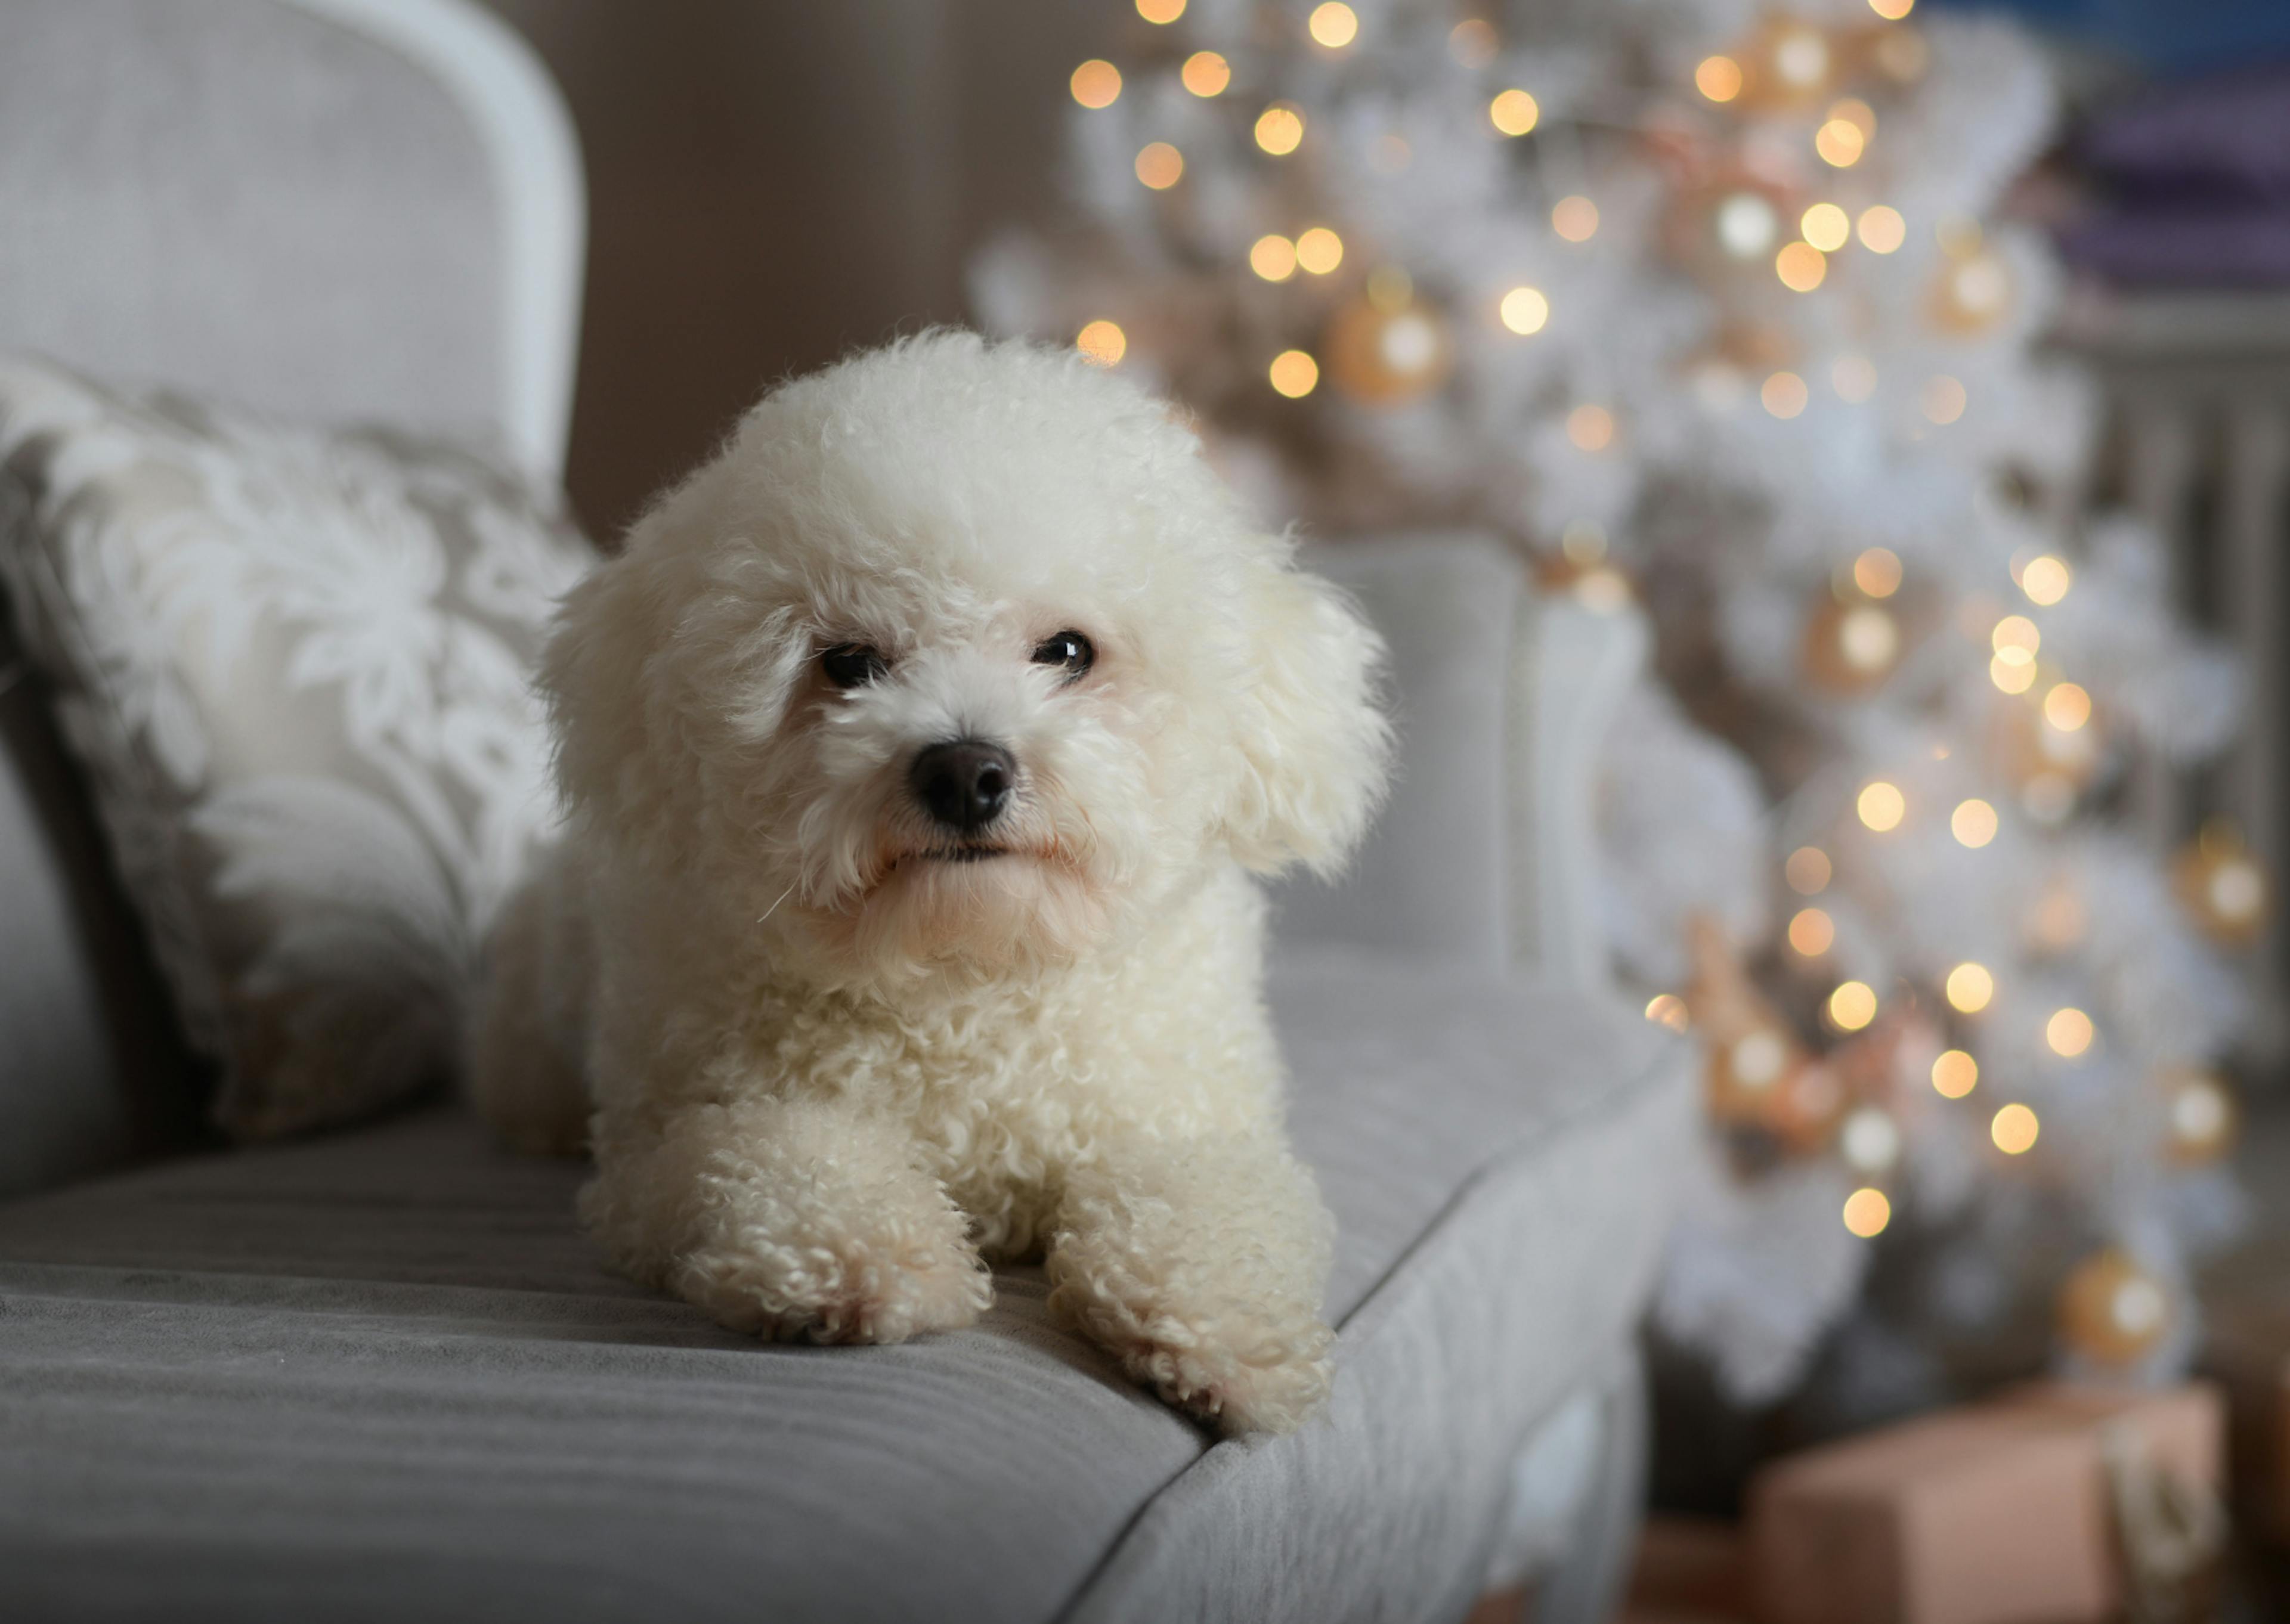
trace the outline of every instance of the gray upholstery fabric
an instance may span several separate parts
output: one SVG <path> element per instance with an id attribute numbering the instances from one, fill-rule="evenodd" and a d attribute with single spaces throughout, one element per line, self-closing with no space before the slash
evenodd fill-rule
<path id="1" fill-rule="evenodd" d="M 1508 897 L 1509 684 L 1525 577 L 1519 560 L 1482 539 L 1397 537 L 1315 547 L 1306 555 L 1309 566 L 1347 588 L 1386 641 L 1390 658 L 1389 692 L 1399 743 L 1390 796 L 1349 872 L 1333 886 L 1303 876 L 1283 884 L 1276 897 L 1275 932 L 1281 945 L 1338 941 L 1402 954 L 1414 960 L 1493 965 L 1510 962 Z"/>
<path id="2" fill-rule="evenodd" d="M 1623 1333 L 1667 1211 L 1660 1195 L 1691 1111 L 1682 1050 L 1629 1012 L 1537 988 L 1316 956 L 1277 973 L 1272 997 L 1295 1074 L 1293 1128 L 1339 1216 L 1337 1398 L 1330 1420 L 1290 1439 L 1218 1444 L 1118 1381 L 1101 1359 L 1046 1323 L 1038 1270 L 1007 1275 L 980 1327 L 889 1350 L 757 1346 L 598 1272 L 568 1212 L 581 1168 L 499 1156 L 455 1113 L 423 1115 L 328 1141 L 182 1164 L 0 1210 L 0 1617 L 44 1619 L 981 1620 L 1427 1617 L 1476 1583 L 1501 1497 L 1500 1460 L 1532 1420 Z"/>

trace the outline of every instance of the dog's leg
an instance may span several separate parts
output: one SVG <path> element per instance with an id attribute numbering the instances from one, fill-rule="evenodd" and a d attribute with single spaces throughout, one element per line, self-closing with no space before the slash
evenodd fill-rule
<path id="1" fill-rule="evenodd" d="M 1329 1389 L 1333 1336 L 1318 1313 L 1329 1269 L 1333 1226 L 1309 1173 L 1277 1140 L 1265 1138 L 1125 1146 L 1099 1163 L 1069 1172 L 1047 1260 L 1053 1310 L 1118 1356 L 1126 1372 L 1171 1403 L 1234 1432 L 1292 1430 L 1317 1408 Z"/>
<path id="2" fill-rule="evenodd" d="M 616 1267 L 636 1279 L 693 1301 L 726 1326 L 777 1340 L 885 1343 L 972 1323 L 991 1300 L 990 1276 L 966 1236 L 967 1221 L 936 1182 L 912 1162 L 910 1143 L 896 1127 L 834 1100 L 764 1098 L 683 1108 L 662 1122 L 599 1118 L 598 1174 L 581 1193 L 581 1213 Z"/>

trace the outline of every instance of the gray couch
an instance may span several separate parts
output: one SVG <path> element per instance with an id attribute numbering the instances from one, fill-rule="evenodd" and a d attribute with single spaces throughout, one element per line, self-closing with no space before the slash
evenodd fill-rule
<path id="1" fill-rule="evenodd" d="M 1391 809 L 1346 885 L 1284 896 L 1271 997 L 1293 1076 L 1293 1128 L 1341 1225 L 1331 1303 L 1341 1372 L 1329 1416 L 1290 1438 L 1221 1443 L 1145 1397 L 1046 1318 L 1038 1272 L 1012 1272 L 977 1328 L 885 1350 L 760 1347 L 602 1273 L 571 1217 L 581 1167 L 503 1155 L 451 1105 L 280 1148 L 225 1151 L 196 1140 L 196 1068 L 183 1056 L 31 676 L 0 650 L 0 1619 L 1454 1620 L 1489 1584 L 1531 1579 L 1545 1620 L 1603 1617 L 1634 1529 L 1642 1412 L 1631 1345 L 1693 1115 L 1686 1053 L 1606 988 L 1590 884 L 1590 755 L 1600 719 L 1638 652 L 1633 623 L 1537 595 L 1506 555 L 1462 539 L 1332 547 L 1318 561 L 1355 589 L 1395 646 L 1403 773 Z M 562 452 L 580 228 L 576 160 L 548 84 L 508 38 L 451 0 L 0 0 L 0 347 L 31 346 L 95 370 L 197 387 L 276 411 L 494 432 L 544 469 Z"/>

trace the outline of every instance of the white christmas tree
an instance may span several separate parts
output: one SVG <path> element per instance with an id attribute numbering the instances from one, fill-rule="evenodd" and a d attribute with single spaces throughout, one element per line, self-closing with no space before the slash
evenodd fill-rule
<path id="1" fill-rule="evenodd" d="M 1552 587 L 1653 618 L 1661 654 L 1605 761 L 1610 918 L 1622 970 L 1706 1054 L 1709 1151 L 1667 1266 L 1657 1317 L 1745 1402 L 1786 1391 L 1855 1300 L 1873 1250 L 1899 1263 L 1845 1339 L 1848 1410 L 1938 1399 L 2032 1316 L 2059 1360 L 2151 1376 L 2182 1364 L 2194 1332 L 2188 1261 L 2233 1224 L 2236 1193 L 2219 1166 L 2233 1103 L 2210 1068 L 2238 1020 L 2237 982 L 2216 954 L 2264 909 L 2264 876 L 2219 830 L 2167 866 L 2120 827 L 2126 784 L 2216 748 L 2233 720 L 2233 672 L 2173 620 L 2154 540 L 2134 524 L 2078 518 L 2093 417 L 2077 380 L 2036 358 L 2055 281 L 2041 242 L 1990 218 L 2054 114 L 2045 64 L 2022 36 L 1993 22 L 1907 20 L 1913 0 L 1587 0 L 1480 11 L 1437 0 L 1140 0 L 1120 51 L 1073 70 L 1069 229 L 998 242 L 974 266 L 975 303 L 989 327 L 1067 339 L 1189 405 L 1223 467 L 1271 513 L 1331 533 L 1433 522 L 1483 527 L 1528 550 Z"/>

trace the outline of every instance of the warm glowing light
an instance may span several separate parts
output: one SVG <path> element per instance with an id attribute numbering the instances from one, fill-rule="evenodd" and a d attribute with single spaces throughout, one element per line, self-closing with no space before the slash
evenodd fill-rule
<path id="1" fill-rule="evenodd" d="M 1805 410 L 1809 399 L 1809 391 L 1803 379 L 1796 373 L 1784 371 L 1773 373 L 1765 380 L 1760 389 L 1760 399 L 1766 411 L 1777 419 L 1786 420 L 1794 419 Z"/>
<path id="2" fill-rule="evenodd" d="M 1778 1034 L 1766 1028 L 1753 1030 L 1734 1043 L 1726 1055 L 1726 1065 L 1738 1083 L 1753 1089 L 1762 1089 L 1779 1080 L 1787 1068 L 1790 1056 L 1789 1046 Z"/>
<path id="3" fill-rule="evenodd" d="M 1314 227 L 1301 233 L 1295 241 L 1295 252 L 1298 263 L 1307 272 L 1315 275 L 1325 275 L 1336 269 L 1343 259 L 1344 248 L 1341 236 L 1328 227 Z"/>
<path id="4" fill-rule="evenodd" d="M 1863 211 L 1859 218 L 1857 230 L 1862 244 L 1878 254 L 1889 254 L 1898 250 L 1906 241 L 1906 223 L 1900 212 L 1887 205 L 1875 205 Z"/>
<path id="5" fill-rule="evenodd" d="M 1230 83 L 1231 71 L 1229 62 L 1221 54 L 1212 51 L 1201 51 L 1188 58 L 1181 70 L 1181 82 L 1188 92 L 1200 98 L 1213 98 L 1225 90 Z"/>
<path id="6" fill-rule="evenodd" d="M 1573 243 L 1585 242 L 1596 234 L 1599 221 L 1599 212 L 1595 203 L 1589 196 L 1573 195 L 1560 199 L 1553 208 L 1551 217 L 1553 230 L 1565 240 Z"/>
<path id="7" fill-rule="evenodd" d="M 1824 252 L 1832 252 L 1846 245 L 1852 232 L 1851 220 L 1844 209 L 1832 203 L 1818 203 L 1806 210 L 1800 220 L 1800 233 L 1807 243 Z"/>
<path id="8" fill-rule="evenodd" d="M 1846 168 L 1855 164 L 1863 154 L 1867 138 L 1858 125 L 1843 118 L 1832 118 L 1820 127 L 1814 138 L 1815 149 L 1823 161 L 1834 167 Z"/>
<path id="9" fill-rule="evenodd" d="M 1174 23 L 1186 11 L 1187 0 L 1135 0 L 1135 8 L 1139 15 L 1148 22 L 1161 25 Z"/>
<path id="10" fill-rule="evenodd" d="M 1939 374 L 1927 380 L 1920 397 L 1920 404 L 1926 418 L 1936 425 L 1945 426 L 1959 420 L 1966 410 L 1967 397 L 1963 383 L 1951 375 Z"/>
<path id="11" fill-rule="evenodd" d="M 1837 644 L 1846 663 L 1857 671 L 1880 676 L 1889 670 L 1898 653 L 1900 644 L 1899 628 L 1891 614 L 1881 607 L 1862 604 L 1849 610 L 1837 625 Z"/>
<path id="12" fill-rule="evenodd" d="M 1099 319 L 1086 324 L 1077 336 L 1076 346 L 1087 359 L 1098 364 L 1109 367 L 1118 364 L 1125 354 L 1126 338 L 1122 328 L 1111 320 Z"/>
<path id="13" fill-rule="evenodd" d="M 1860 820 L 1868 828 L 1879 833 L 1888 832 L 1900 825 L 1905 814 L 1905 799 L 1900 788 L 1889 781 L 1880 780 L 1872 781 L 1862 788 L 1857 798 L 1857 810 Z"/>
<path id="14" fill-rule="evenodd" d="M 1490 60 L 1497 49 L 1498 36 L 1493 26 L 1483 20 L 1473 18 L 1459 22 L 1450 32 L 1448 44 L 1449 54 L 1458 64 L 1466 68 L 1482 67 Z"/>
<path id="15" fill-rule="evenodd" d="M 1547 298 L 1536 287 L 1522 285 L 1509 290 L 1501 300 L 1500 316 L 1505 327 L 1514 333 L 1526 337 L 1541 331 L 1548 320 L 1549 308 Z"/>
<path id="16" fill-rule="evenodd" d="M 2037 673 L 2033 661 L 2012 658 L 1999 652 L 1990 661 L 1990 673 L 1992 683 L 2000 692 L 2014 695 L 2025 692 L 2033 685 Z"/>
<path id="17" fill-rule="evenodd" d="M 1786 83 L 1801 89 L 1815 86 L 1829 74 L 1831 58 L 1828 41 L 1819 31 L 1806 28 L 1795 28 L 1782 34 L 1774 44 L 1772 60 L 1777 74 Z"/>
<path id="18" fill-rule="evenodd" d="M 1854 561 L 1852 572 L 1855 586 L 1869 597 L 1878 599 L 1889 597 L 1898 589 L 1902 579 L 1902 566 L 1897 555 L 1884 547 L 1872 547 L 1861 553 Z"/>
<path id="19" fill-rule="evenodd" d="M 1310 394 L 1318 382 L 1319 368 L 1314 358 L 1305 351 L 1292 349 L 1281 353 L 1271 362 L 1269 371 L 1269 382 L 1277 392 L 1288 398 L 1301 398 Z"/>
<path id="20" fill-rule="evenodd" d="M 1830 1020 L 1843 1031 L 1857 1031 L 1866 1027 L 1873 1020 L 1878 1010 L 1878 998 L 1873 989 L 1864 982 L 1849 980 L 1835 988 L 1826 1003 Z"/>
<path id="21" fill-rule="evenodd" d="M 1846 1164 L 1864 1174 L 1874 1175 L 1886 1172 L 1898 1160 L 1902 1141 L 1898 1125 L 1886 1111 L 1872 1106 L 1863 1106 L 1853 1111 L 1845 1120 L 1838 1137 L 1839 1149 Z"/>
<path id="22" fill-rule="evenodd" d="M 1358 20 L 1352 8 L 1338 0 L 1327 0 L 1310 13 L 1307 28 L 1315 42 L 1326 48 L 1340 49 L 1352 43 L 1358 32 Z"/>
<path id="23" fill-rule="evenodd" d="M 2031 664 L 2041 644 L 2040 630 L 2025 616 L 2011 615 L 2000 619 L 1992 628 L 1990 638 L 1993 650 L 2011 663 Z"/>
<path id="24" fill-rule="evenodd" d="M 2090 1048 L 2095 1035 L 2094 1022 L 2085 1012 L 2073 1007 L 2063 1007 L 2055 1012 L 2046 1022 L 2046 1041 L 2054 1052 L 2065 1058 L 2075 1058 L 2082 1055 Z"/>
<path id="25" fill-rule="evenodd" d="M 1913 8 L 1916 0 L 1869 0 L 1869 4 L 1877 15 L 1889 21 L 1896 21 L 1906 18 Z"/>
<path id="26" fill-rule="evenodd" d="M 2023 1154 L 2035 1146 L 2039 1133 L 2039 1123 L 2034 1111 L 2025 1105 L 2014 1102 L 2005 1106 L 1996 1113 L 1991 1122 L 1991 1138 L 1997 1148 L 2006 1155 L 2016 1156 Z"/>
<path id="27" fill-rule="evenodd" d="M 2043 703 L 2044 717 L 2053 728 L 2063 732 L 2078 732 L 2088 723 L 2092 710 L 2092 702 L 2086 691 L 2073 683 L 2061 683 L 2046 692 Z"/>
<path id="28" fill-rule="evenodd" d="M 1597 404 L 1585 404 L 1575 408 L 1566 419 L 1566 432 L 1571 442 L 1580 450 L 1594 453 L 1606 449 L 1613 442 L 1615 432 L 1615 422 L 1610 412 Z"/>
<path id="29" fill-rule="evenodd" d="M 1987 1008 L 1994 996 L 1994 980 L 1991 973 L 1982 964 L 1967 961 L 1958 965 L 1950 972 L 1944 985 L 1944 992 L 1950 1004 L 1960 1012 L 1967 1014 L 1976 1013 Z"/>
<path id="30" fill-rule="evenodd" d="M 1539 121 L 1539 105 L 1533 97 L 1523 89 L 1510 88 L 1497 94 L 1489 104 L 1489 116 L 1495 128 L 1507 137 L 1518 137 L 1529 133 Z"/>
<path id="31" fill-rule="evenodd" d="M 1995 838 L 1999 828 L 1998 815 L 1991 804 L 1982 799 L 1970 798 L 1960 803 L 1953 811 L 1950 820 L 1951 833 L 1960 844 L 1972 849 L 1984 848 Z"/>
<path id="32" fill-rule="evenodd" d="M 1864 1187 L 1854 1191 L 1845 1203 L 1842 1214 L 1845 1226 L 1856 1238 L 1870 1239 L 1880 1235 L 1888 1226 L 1891 1216 L 1891 1204 L 1882 1191 L 1872 1187 Z"/>
<path id="33" fill-rule="evenodd" d="M 2050 555 L 2043 555 L 2028 562 L 2020 573 L 2020 584 L 2022 591 L 2036 605 L 2047 607 L 2057 604 L 2066 596 L 2072 583 L 2071 572 L 2063 560 Z"/>
<path id="34" fill-rule="evenodd" d="M 1268 234 L 1256 240 L 1250 249 L 1249 261 L 1252 270 L 1263 280 L 1277 283 L 1285 281 L 1293 275 L 1297 266 L 1296 246 L 1285 236 L 1277 234 Z"/>
<path id="35" fill-rule="evenodd" d="M 1787 932 L 1787 938 L 1791 948 L 1803 956 L 1813 957 L 1825 954 L 1834 943 L 1835 929 L 1831 918 L 1823 909 L 1809 908 L 1801 910 L 1791 918 Z"/>
<path id="36" fill-rule="evenodd" d="M 1306 123 L 1301 111 L 1287 103 L 1277 103 L 1265 109 L 1254 124 L 1254 139 L 1261 148 L 1270 156 L 1280 156 L 1293 153 L 1301 142 Z"/>
<path id="37" fill-rule="evenodd" d="M 1118 97 L 1122 87 L 1122 77 L 1117 68 L 1109 61 L 1093 59 L 1084 62 L 1075 69 L 1069 79 L 1069 90 L 1075 100 L 1085 108 L 1099 109 L 1110 106 Z"/>
<path id="38" fill-rule="evenodd" d="M 1787 244 L 1779 251 L 1774 262 L 1776 274 L 1784 285 L 1796 292 L 1804 292 L 1818 288 L 1825 278 L 1827 265 L 1826 257 L 1810 243 L 1800 241 Z"/>
<path id="39" fill-rule="evenodd" d="M 1690 1012 L 1685 1001 L 1674 994 L 1665 993 L 1653 996 L 1645 1006 L 1645 1014 L 1648 1020 L 1678 1032 L 1685 1031 L 1690 1024 Z"/>
<path id="40" fill-rule="evenodd" d="M 1742 70 L 1732 58 L 1722 55 L 1714 55 L 1703 60 L 1695 68 L 1694 82 L 1698 90 L 1709 100 L 1718 103 L 1729 102 L 1740 93 L 1743 81 Z"/>
<path id="41" fill-rule="evenodd" d="M 1815 895 L 1827 887 L 1832 876 L 1831 863 L 1824 852 L 1808 844 L 1793 851 L 1784 864 L 1784 876 L 1790 888 L 1803 895 Z"/>
<path id="42" fill-rule="evenodd" d="M 1863 356 L 1850 354 L 1838 357 L 1832 369 L 1831 379 L 1832 386 L 1840 398 L 1850 404 L 1861 404 L 1871 397 L 1877 386 L 1878 375 L 1873 361 Z"/>
<path id="43" fill-rule="evenodd" d="M 1185 163 L 1181 152 L 1171 143 L 1157 141 L 1149 144 L 1140 151 L 1135 161 L 1134 168 L 1138 180 L 1150 189 L 1164 190 L 1174 186 L 1182 176 Z"/>
<path id="44" fill-rule="evenodd" d="M 1969 1094 L 1977 1084 L 1979 1075 L 1977 1062 L 1972 1055 L 1963 1050 L 1950 1049 L 1944 1052 L 1934 1060 L 1931 1070 L 1933 1088 L 1946 1099 L 1961 1099 Z"/>

